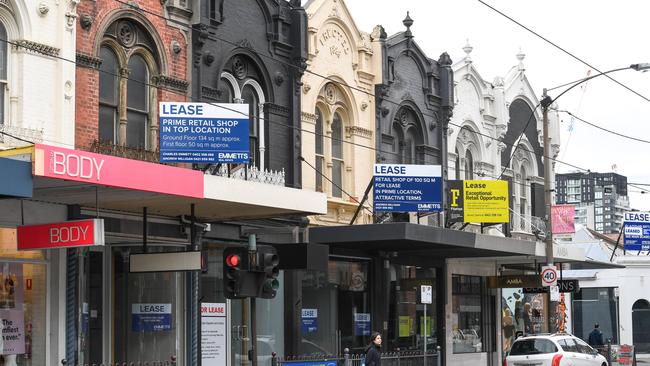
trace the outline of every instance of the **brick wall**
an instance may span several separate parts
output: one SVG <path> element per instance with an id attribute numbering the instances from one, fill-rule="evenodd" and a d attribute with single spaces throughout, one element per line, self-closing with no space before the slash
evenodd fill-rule
<path id="1" fill-rule="evenodd" d="M 187 27 L 181 24 L 174 23 L 153 14 L 164 14 L 163 7 L 160 0 L 129 0 L 128 4 L 136 3 L 139 9 L 128 9 L 124 1 L 108 0 L 81 0 L 76 11 L 80 17 L 87 17 L 92 20 L 91 26 L 84 29 L 81 21 L 77 22 L 76 43 L 77 55 L 97 57 L 99 50 L 95 48 L 98 38 L 109 23 L 116 19 L 111 16 L 118 11 L 135 15 L 135 19 L 145 18 L 155 31 L 151 38 L 160 40 L 163 48 L 158 51 L 162 53 L 160 65 L 166 65 L 166 70 L 160 70 L 160 74 L 181 80 L 188 80 L 187 67 Z M 81 149 L 88 149 L 94 140 L 98 138 L 99 82 L 99 72 L 96 68 L 77 65 L 76 74 L 76 100 L 75 147 Z M 173 91 L 166 89 L 158 88 L 157 93 L 158 101 L 186 101 L 186 93 Z M 175 53 L 170 49 L 173 41 L 179 42 L 181 49 L 180 53 Z"/>

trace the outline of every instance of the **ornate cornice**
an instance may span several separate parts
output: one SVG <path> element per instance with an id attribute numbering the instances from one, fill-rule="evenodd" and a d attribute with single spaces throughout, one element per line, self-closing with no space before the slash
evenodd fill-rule
<path id="1" fill-rule="evenodd" d="M 59 55 L 60 49 L 55 47 L 43 44 L 28 40 L 17 40 L 12 42 L 15 49 L 19 50 L 23 49 L 30 52 L 47 56 L 53 56 L 55 57 Z"/>
<path id="2" fill-rule="evenodd" d="M 201 95 L 203 98 L 210 99 L 216 101 L 220 100 L 221 96 L 221 92 L 217 89 L 206 86 L 202 86 L 201 91 Z"/>
<path id="3" fill-rule="evenodd" d="M 288 116 L 292 113 L 291 112 L 290 108 L 282 106 L 277 104 L 271 103 L 267 103 L 268 109 L 268 111 L 273 113 L 276 114 L 284 116 Z"/>
<path id="4" fill-rule="evenodd" d="M 76 53 L 76 64 L 81 67 L 96 69 L 99 69 L 102 62 L 103 61 L 99 58 L 89 55 L 81 53 Z"/>
<path id="5" fill-rule="evenodd" d="M 368 129 L 363 128 L 358 126 L 348 126 L 350 127 L 346 127 L 346 133 L 351 136 L 354 135 L 370 139 L 373 135 L 373 131 Z"/>
<path id="6" fill-rule="evenodd" d="M 179 79 L 164 75 L 158 75 L 152 77 L 152 82 L 153 80 L 154 85 L 176 91 L 186 92 L 189 85 L 189 82 L 185 80 Z"/>
<path id="7" fill-rule="evenodd" d="M 316 115 L 312 113 L 302 112 L 301 113 L 301 121 L 304 122 L 314 124 L 316 123 Z"/>

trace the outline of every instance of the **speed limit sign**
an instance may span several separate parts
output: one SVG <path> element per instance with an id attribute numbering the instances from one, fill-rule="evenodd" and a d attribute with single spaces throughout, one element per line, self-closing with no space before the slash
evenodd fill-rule
<path id="1" fill-rule="evenodd" d="M 557 286 L 557 270 L 555 266 L 543 266 L 542 269 L 541 274 L 542 286 L 545 287 L 553 286 Z"/>

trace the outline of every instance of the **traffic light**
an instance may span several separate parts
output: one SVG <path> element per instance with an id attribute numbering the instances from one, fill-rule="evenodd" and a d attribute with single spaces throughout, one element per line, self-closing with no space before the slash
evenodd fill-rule
<path id="1" fill-rule="evenodd" d="M 257 295 L 257 284 L 256 273 L 250 272 L 249 257 L 248 249 L 244 247 L 230 247 L 224 249 L 223 258 L 223 274 L 224 294 L 227 299 L 240 299 Z"/>
<path id="2" fill-rule="evenodd" d="M 279 282 L 277 278 L 279 274 L 279 257 L 275 248 L 271 246 L 262 245 L 257 247 L 258 253 L 257 257 L 258 259 L 258 269 L 262 272 L 261 281 L 261 288 L 258 297 L 269 299 L 275 298 L 277 290 L 279 289 Z"/>

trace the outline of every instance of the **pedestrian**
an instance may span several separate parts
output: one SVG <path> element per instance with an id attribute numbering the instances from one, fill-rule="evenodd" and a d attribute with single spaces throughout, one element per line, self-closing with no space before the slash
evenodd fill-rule
<path id="1" fill-rule="evenodd" d="M 594 323 L 594 328 L 588 337 L 588 344 L 595 348 L 603 347 L 604 343 L 603 338 L 603 333 L 600 331 L 598 323 Z"/>
<path id="2" fill-rule="evenodd" d="M 380 333 L 374 331 L 371 336 L 370 341 L 367 347 L 366 346 L 366 351 L 364 363 L 365 366 L 381 366 L 381 357 L 380 352 L 382 340 Z"/>

